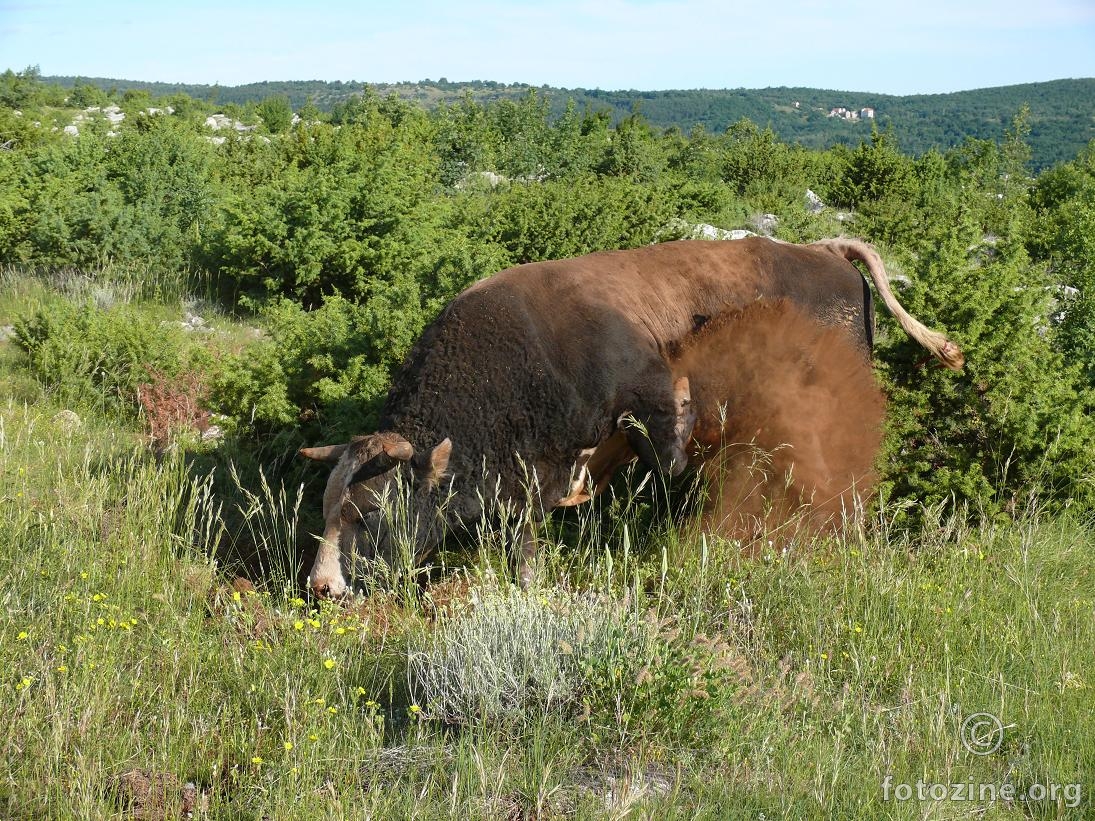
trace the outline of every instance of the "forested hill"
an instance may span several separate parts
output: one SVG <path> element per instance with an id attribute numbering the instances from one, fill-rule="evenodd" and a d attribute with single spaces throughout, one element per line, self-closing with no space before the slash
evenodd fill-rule
<path id="1" fill-rule="evenodd" d="M 637 110 L 655 127 L 677 127 L 687 133 L 699 124 L 711 132 L 720 132 L 743 117 L 774 130 L 781 138 L 819 149 L 840 142 L 856 144 L 869 135 L 872 123 L 883 129 L 891 126 L 902 151 L 918 155 L 933 147 L 945 149 L 969 137 L 998 140 L 1021 106 L 1030 106 L 1030 142 L 1035 170 L 1071 159 L 1095 136 L 1095 77 L 999 87 L 944 94 L 901 96 L 804 88 L 735 89 L 729 90 L 611 91 L 541 87 L 485 81 L 457 82 L 426 80 L 417 83 L 369 84 L 377 93 L 419 101 L 429 107 L 458 101 L 468 95 L 481 102 L 523 97 L 533 90 L 546 96 L 557 114 L 572 100 L 580 109 L 605 110 L 618 120 Z M 352 82 L 295 81 L 258 83 L 234 86 L 151 83 L 103 78 L 48 77 L 44 80 L 71 87 L 78 82 L 95 84 L 106 90 L 144 90 L 156 96 L 184 93 L 197 99 L 244 105 L 279 95 L 287 96 L 295 110 L 309 103 L 325 111 L 363 90 L 367 84 Z M 829 114 L 840 107 L 858 114 L 864 108 L 874 109 L 875 118 L 843 119 Z"/>

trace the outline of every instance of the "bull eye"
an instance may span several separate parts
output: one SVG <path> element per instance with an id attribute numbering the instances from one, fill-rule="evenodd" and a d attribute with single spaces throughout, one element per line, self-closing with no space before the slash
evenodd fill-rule
<path id="1" fill-rule="evenodd" d="M 374 538 L 379 532 L 383 519 L 381 510 L 373 510 L 365 513 L 361 519 L 365 528 Z"/>

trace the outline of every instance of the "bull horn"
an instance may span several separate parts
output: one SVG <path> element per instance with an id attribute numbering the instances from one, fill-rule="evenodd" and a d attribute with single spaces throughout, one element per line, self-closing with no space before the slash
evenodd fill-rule
<path id="1" fill-rule="evenodd" d="M 401 447 L 396 449 L 396 456 L 389 454 L 387 446 L 379 453 L 359 466 L 352 474 L 347 486 L 366 480 L 387 472 L 393 468 L 400 462 L 408 461 L 413 454 L 413 450 L 408 442 L 405 449 Z"/>
<path id="2" fill-rule="evenodd" d="M 349 444 L 338 444 L 334 445 L 305 448 L 301 448 L 298 452 L 300 456 L 313 460 L 328 463 L 337 463 L 343 454 L 349 446 Z"/>
<path id="3" fill-rule="evenodd" d="M 395 460 L 402 461 L 409 461 L 413 456 L 413 446 L 406 440 L 401 438 L 395 441 L 385 441 L 382 446 L 384 452 L 390 457 Z"/>

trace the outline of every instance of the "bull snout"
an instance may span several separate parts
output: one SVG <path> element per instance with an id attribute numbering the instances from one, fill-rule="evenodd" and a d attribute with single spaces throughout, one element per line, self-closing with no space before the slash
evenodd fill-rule
<path id="1" fill-rule="evenodd" d="M 345 598 L 349 592 L 349 588 L 345 581 L 341 576 L 335 577 L 325 577 L 321 576 L 310 579 L 309 584 L 310 589 L 313 595 L 318 598 L 332 600 Z"/>

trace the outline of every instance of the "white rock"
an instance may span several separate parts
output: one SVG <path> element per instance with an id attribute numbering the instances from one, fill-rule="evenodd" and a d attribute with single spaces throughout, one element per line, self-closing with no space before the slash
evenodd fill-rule
<path id="1" fill-rule="evenodd" d="M 456 183 L 454 187 L 460 190 L 468 188 L 472 189 L 485 187 L 494 188 L 509 181 L 507 177 L 492 171 L 479 171 L 469 173 Z"/>
<path id="2" fill-rule="evenodd" d="M 64 432 L 69 433 L 76 431 L 82 426 L 82 420 L 78 414 L 71 410 L 66 410 L 61 411 L 54 415 L 53 419 L 61 428 Z"/>
<path id="3" fill-rule="evenodd" d="M 76 125 L 68 125 L 63 128 L 63 132 L 67 135 L 75 137 L 79 135 L 79 131 Z"/>
<path id="4" fill-rule="evenodd" d="M 217 425 L 211 425 L 205 430 L 201 432 L 201 438 L 202 442 L 209 441 L 217 442 L 224 438 L 224 433 L 222 428 Z"/>
<path id="5" fill-rule="evenodd" d="M 825 204 L 816 193 L 809 189 L 807 189 L 805 195 L 807 211 L 816 214 L 825 209 Z"/>
<path id="6" fill-rule="evenodd" d="M 762 234 L 770 236 L 774 233 L 779 224 L 779 217 L 773 214 L 767 213 L 756 218 L 754 223 L 759 232 Z"/>

